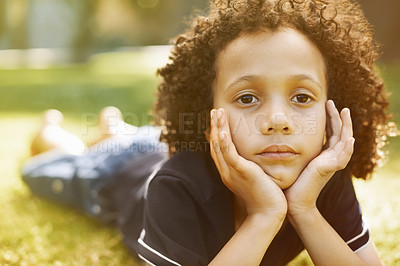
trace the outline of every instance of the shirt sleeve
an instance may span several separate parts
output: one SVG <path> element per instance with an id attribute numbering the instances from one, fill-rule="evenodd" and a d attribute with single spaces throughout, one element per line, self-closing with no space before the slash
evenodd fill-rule
<path id="1" fill-rule="evenodd" d="M 149 264 L 160 265 L 206 265 L 208 260 L 207 249 L 202 228 L 200 215 L 198 213 L 200 209 L 193 193 L 194 192 L 185 181 L 169 176 L 156 176 L 149 185 L 144 212 L 143 229 L 136 248 L 138 255 Z"/>
<path id="2" fill-rule="evenodd" d="M 318 198 L 317 205 L 321 213 L 329 223 L 348 245 L 355 252 L 369 242 L 369 234 L 368 225 L 364 219 L 363 219 L 359 203 L 356 197 L 351 177 L 340 172 L 335 174 L 322 191 L 320 197 Z"/>

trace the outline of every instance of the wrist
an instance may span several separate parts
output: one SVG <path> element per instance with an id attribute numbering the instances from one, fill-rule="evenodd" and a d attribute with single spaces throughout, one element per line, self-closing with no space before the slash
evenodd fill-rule
<path id="1" fill-rule="evenodd" d="M 287 214 L 288 208 L 287 209 L 287 204 L 281 204 L 283 205 L 271 207 L 263 209 L 247 209 L 247 216 L 254 217 L 257 219 L 283 221 L 285 218 Z"/>
<path id="2" fill-rule="evenodd" d="M 285 219 L 286 215 L 286 210 L 285 212 L 279 211 L 269 211 L 271 212 L 263 213 L 258 213 L 248 214 L 246 220 L 252 223 L 267 227 L 275 226 L 279 229 L 283 223 Z"/>
<path id="3" fill-rule="evenodd" d="M 247 203 L 243 202 L 243 209 L 244 207 L 247 215 L 247 216 L 251 216 L 258 217 L 264 219 L 268 219 L 272 218 L 280 220 L 284 220 L 287 214 L 288 208 L 287 200 L 286 199 L 283 193 L 281 193 L 281 198 L 272 202 L 260 204 Z"/>
<path id="4" fill-rule="evenodd" d="M 288 219 L 290 223 L 294 226 L 297 224 L 305 224 L 311 221 L 315 220 L 316 217 L 321 215 L 317 207 L 314 205 L 315 206 L 311 206 L 299 208 L 290 208 L 288 211 Z"/>
<path id="5" fill-rule="evenodd" d="M 306 195 L 300 195 L 297 193 L 291 193 L 294 191 L 288 191 L 285 193 L 287 200 L 287 212 L 288 216 L 293 216 L 293 217 L 306 215 L 309 214 L 315 210 L 317 210 L 316 204 L 317 198 L 317 196 L 314 196 L 313 193 L 307 192 Z"/>

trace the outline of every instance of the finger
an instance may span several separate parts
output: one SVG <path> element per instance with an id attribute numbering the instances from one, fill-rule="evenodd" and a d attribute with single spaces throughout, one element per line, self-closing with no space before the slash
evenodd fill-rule
<path id="1" fill-rule="evenodd" d="M 339 141 L 333 148 L 326 152 L 326 157 L 325 161 L 326 171 L 337 171 L 345 168 L 350 160 L 354 150 L 354 142 L 355 140 L 352 136 L 345 141 Z"/>
<path id="2" fill-rule="evenodd" d="M 211 125 L 210 134 L 210 148 L 212 148 L 212 151 L 215 155 L 215 149 L 217 149 L 216 145 L 214 144 L 218 142 L 218 130 L 216 122 L 216 116 L 215 114 L 216 110 L 214 109 L 213 108 L 210 112 L 210 127 Z"/>
<path id="3" fill-rule="evenodd" d="M 331 134 L 329 137 L 329 148 L 334 146 L 339 141 L 341 132 L 342 125 L 342 121 L 338 111 L 334 104 L 335 103 L 331 100 L 330 99 L 327 103 L 327 111 L 329 119 Z"/>
<path id="4" fill-rule="evenodd" d="M 234 169 L 241 172 L 243 170 L 240 166 L 243 160 L 237 152 L 236 148 L 233 143 L 228 122 L 227 117 L 225 110 L 221 108 L 221 109 L 217 110 L 218 119 L 219 137 L 221 145 L 221 153 L 223 157 L 227 164 L 231 165 Z"/>
<path id="5" fill-rule="evenodd" d="M 210 126 L 211 126 L 209 138 L 210 144 L 210 152 L 213 159 L 218 169 L 218 166 L 216 160 L 216 151 L 215 153 L 216 146 L 215 148 L 216 132 L 215 117 L 215 109 L 212 109 L 210 112 Z"/>
<path id="6" fill-rule="evenodd" d="M 337 156 L 344 150 L 346 149 L 346 141 L 350 141 L 350 139 L 352 139 L 353 134 L 352 123 L 350 114 L 350 110 L 348 108 L 344 108 L 340 113 L 340 118 L 342 122 L 342 127 L 340 131 L 340 135 L 338 139 L 338 142 L 330 149 L 333 149 Z M 347 145 L 349 145 L 348 142 Z"/>
<path id="7" fill-rule="evenodd" d="M 223 180 L 229 177 L 229 168 L 224 159 L 220 150 L 215 150 L 214 148 L 215 151 L 213 159 L 219 172 L 222 179 Z"/>
<path id="8" fill-rule="evenodd" d="M 228 138 L 229 137 L 228 141 L 232 141 L 230 133 L 230 130 L 229 125 L 227 121 L 227 115 L 224 109 L 221 108 L 216 111 L 217 117 L 217 121 L 218 131 L 220 139 L 220 140 L 225 138 L 224 137 L 226 134 Z M 230 145 L 225 145 L 224 148 L 229 148 Z M 225 144 L 230 144 L 226 141 L 224 141 Z M 220 134 L 223 133 L 225 134 Z"/>
<path id="9" fill-rule="evenodd" d="M 217 121 L 216 110 L 214 109 L 210 111 L 211 120 L 210 141 L 210 147 L 211 155 L 218 170 L 221 174 L 221 172 L 220 160 L 217 154 L 219 151 L 220 153 L 220 147 L 218 137 L 218 132 Z"/>
<path id="10" fill-rule="evenodd" d="M 324 152 L 330 157 L 336 157 L 340 156 L 341 153 L 345 151 L 349 151 L 349 140 L 351 143 L 351 139 L 355 139 L 353 137 L 349 137 L 346 139 L 342 138 L 332 147 L 330 147 L 330 149 Z"/>
<path id="11" fill-rule="evenodd" d="M 336 158 L 342 153 L 345 146 L 345 142 L 339 141 L 332 147 L 331 146 L 330 152 L 329 150 L 330 154 L 330 155 L 332 158 Z"/>
<path id="12" fill-rule="evenodd" d="M 341 112 L 340 115 L 343 125 L 341 130 L 340 139 L 341 141 L 345 141 L 349 139 L 349 138 L 353 136 L 352 122 L 351 118 L 350 111 L 348 108 L 344 108 Z"/>
<path id="13" fill-rule="evenodd" d="M 218 133 L 219 141 L 221 144 L 221 150 L 222 152 L 226 152 L 231 146 L 231 142 L 233 146 L 231 137 L 230 130 L 227 120 L 227 116 L 225 110 L 221 108 L 217 110 L 216 109 L 217 121 Z"/>
<path id="14" fill-rule="evenodd" d="M 339 169 L 343 169 L 346 167 L 350 160 L 354 150 L 354 146 L 355 140 L 353 137 L 349 137 L 345 142 L 344 147 L 342 151 L 337 158 L 338 160 L 338 165 Z"/>

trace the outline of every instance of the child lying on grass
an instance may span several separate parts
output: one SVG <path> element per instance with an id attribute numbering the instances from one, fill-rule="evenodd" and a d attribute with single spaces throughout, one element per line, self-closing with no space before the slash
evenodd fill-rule
<path id="1" fill-rule="evenodd" d="M 380 265 L 380 260 L 361 213 L 352 183 L 352 176 L 365 179 L 371 175 L 381 157 L 379 151 L 388 132 L 386 109 L 388 105 L 382 81 L 373 67 L 378 53 L 372 30 L 358 5 L 346 0 L 322 1 L 222 0 L 212 2 L 208 15 L 198 17 L 187 32 L 177 37 L 168 64 L 158 72 L 162 79 L 155 109 L 162 127 L 161 140 L 168 144 L 170 157 L 158 171 L 138 177 L 134 175 L 146 160 L 139 156 L 114 175 L 110 182 L 102 187 L 104 203 L 119 198 L 115 208 L 126 245 L 147 263 L 157 265 L 283 265 L 289 262 L 305 248 L 316 265 Z"/>

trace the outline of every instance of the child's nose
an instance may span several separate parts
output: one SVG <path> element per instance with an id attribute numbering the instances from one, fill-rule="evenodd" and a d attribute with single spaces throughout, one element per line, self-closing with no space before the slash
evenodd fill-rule
<path id="1" fill-rule="evenodd" d="M 290 114 L 287 113 L 282 106 L 279 107 L 275 105 L 270 108 L 263 114 L 258 117 L 259 123 L 259 129 L 261 133 L 266 135 L 277 134 L 284 134 L 286 135 L 293 134 L 294 130 L 294 126 L 293 126 L 290 118 Z"/>

